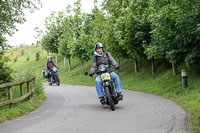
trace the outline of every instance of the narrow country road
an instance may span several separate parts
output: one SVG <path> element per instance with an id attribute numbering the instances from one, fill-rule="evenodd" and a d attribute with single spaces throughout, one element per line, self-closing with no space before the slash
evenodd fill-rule
<path id="1" fill-rule="evenodd" d="M 55 86 L 51 86 L 44 84 L 46 94 L 47 98 L 44 102 L 39 108 L 32 112 L 18 119 L 6 122 L 0 125 L 0 133 L 188 133 L 186 115 L 185 111 L 179 106 L 175 103 L 171 101 L 161 97 L 149 94 L 138 92 L 125 90 L 123 94 L 124 94 L 124 101 L 120 102 L 116 107 L 116 111 L 111 111 L 109 107 L 105 106 L 101 106 L 97 97 L 96 91 L 94 87 L 78 86 L 67 85 Z"/>

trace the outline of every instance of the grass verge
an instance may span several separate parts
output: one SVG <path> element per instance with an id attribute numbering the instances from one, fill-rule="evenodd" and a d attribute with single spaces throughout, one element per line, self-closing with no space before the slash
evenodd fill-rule
<path id="1" fill-rule="evenodd" d="M 41 80 L 36 80 L 36 90 L 32 99 L 28 101 L 28 100 L 14 104 L 12 109 L 11 107 L 10 109 L 10 106 L 8 105 L 1 107 L 0 108 L 0 123 L 4 122 L 4 121 L 13 119 L 18 118 L 18 117 L 28 113 L 39 107 L 39 106 L 42 102 L 45 99 Z"/>
<path id="2" fill-rule="evenodd" d="M 7 51 L 6 55 L 9 57 L 11 57 L 13 58 L 10 58 L 10 62 L 7 64 L 16 72 L 12 75 L 25 75 L 28 77 L 34 74 L 37 76 L 36 81 L 36 90 L 32 99 L 28 101 L 28 100 L 14 104 L 12 109 L 9 105 L 8 105 L 1 107 L 0 108 L 0 123 L 5 122 L 5 121 L 17 118 L 34 110 L 39 107 L 42 102 L 45 98 L 42 85 L 42 80 L 40 74 L 40 69 L 43 65 L 42 64 L 35 61 L 35 53 L 41 50 L 41 47 L 30 46 L 27 48 L 14 49 Z M 12 88 L 12 89 L 14 93 L 14 95 L 13 93 L 14 98 L 19 97 L 19 88 L 20 87 L 16 86 Z M 2 95 L 1 96 L 0 101 L 1 101 L 7 100 L 7 93 L 6 93 Z M 46 53 L 42 53 L 44 54 L 41 54 L 41 60 L 40 60 L 42 63 L 42 58 L 45 58 Z M 14 78 L 15 80 L 19 80 L 19 78 L 15 77 Z M 27 93 L 27 91 L 28 90 L 24 89 L 24 93 Z M 14 60 L 17 56 L 17 60 L 15 63 Z M 27 57 L 31 58 L 27 61 Z M 23 55 L 22 52 L 21 52 L 23 49 Z M 40 52 L 44 52 L 46 51 L 42 51 Z M 37 70 L 39 71 L 34 71 Z"/>

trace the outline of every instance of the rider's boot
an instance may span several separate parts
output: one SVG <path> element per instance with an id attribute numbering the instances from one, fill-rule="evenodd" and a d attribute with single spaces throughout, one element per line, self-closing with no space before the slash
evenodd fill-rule
<path id="1" fill-rule="evenodd" d="M 103 105 L 105 105 L 106 104 L 104 96 L 99 98 L 100 99 L 100 103 Z"/>
<path id="2" fill-rule="evenodd" d="M 119 92 L 118 91 L 117 96 L 118 101 L 122 101 L 123 100 L 123 96 L 121 92 Z"/>

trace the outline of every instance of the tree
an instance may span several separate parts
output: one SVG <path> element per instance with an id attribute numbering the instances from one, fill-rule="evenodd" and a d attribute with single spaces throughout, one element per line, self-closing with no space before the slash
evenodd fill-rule
<path id="1" fill-rule="evenodd" d="M 149 56 L 165 57 L 168 61 L 172 63 L 173 71 L 173 72 L 175 76 L 177 72 L 176 69 L 176 64 L 178 64 L 184 62 L 189 65 L 190 64 L 198 63 L 199 61 L 199 43 L 198 43 L 200 38 L 198 37 L 199 35 L 198 24 L 200 23 L 199 14 L 199 10 L 200 2 L 198 1 L 172 1 L 165 3 L 153 2 L 154 7 L 159 7 L 162 3 L 162 6 L 156 10 L 156 14 L 155 12 L 154 15 L 152 23 L 152 40 L 151 44 L 146 50 Z"/>
<path id="2" fill-rule="evenodd" d="M 46 18 L 45 26 L 46 28 L 45 35 L 43 37 L 42 42 L 42 46 L 49 52 L 56 53 L 56 64 L 57 62 L 57 58 L 59 46 L 59 39 L 63 33 L 62 24 L 63 18 L 64 20 L 63 12 L 57 12 L 59 13 L 53 12 L 52 12 L 50 16 Z"/>
<path id="3" fill-rule="evenodd" d="M 115 0 L 113 1 L 109 0 L 104 3 L 105 10 L 106 9 L 111 15 L 113 20 L 114 26 L 113 25 L 114 30 L 115 40 L 117 40 L 118 44 L 127 54 L 129 58 L 134 58 L 135 66 L 135 72 L 138 72 L 138 68 L 137 61 L 138 58 L 143 58 L 145 57 L 144 52 L 144 48 L 143 46 L 144 42 L 150 43 L 150 36 L 149 31 L 151 31 L 151 26 L 149 22 L 148 22 L 146 18 L 147 14 L 144 9 L 148 7 L 148 5 L 146 1 L 134 1 L 128 2 L 130 1 Z M 127 56 L 126 55 L 125 52 L 123 55 Z"/>
<path id="4" fill-rule="evenodd" d="M 37 45 L 36 46 L 42 43 L 41 42 L 41 41 L 44 34 L 44 31 L 37 27 L 35 27 L 34 30 L 36 33 L 35 37 L 37 40 Z"/>
<path id="5" fill-rule="evenodd" d="M 84 72 L 84 61 L 88 61 L 90 59 L 91 55 L 91 51 L 92 47 L 91 42 L 91 38 L 92 38 L 89 33 L 88 28 L 88 22 L 90 18 L 89 16 L 84 13 L 81 13 L 81 2 L 82 1 L 78 0 L 74 3 L 75 7 L 73 11 L 74 11 L 73 22 L 72 28 L 74 33 L 73 35 L 73 39 L 71 45 L 70 43 L 71 53 L 74 57 L 76 57 L 81 60 L 82 66 L 82 72 Z"/>
<path id="6" fill-rule="evenodd" d="M 59 40 L 59 52 L 65 57 L 63 58 L 68 58 L 68 62 L 69 72 L 71 69 L 71 63 L 70 59 L 71 55 L 70 50 L 70 44 L 72 43 L 73 39 L 73 34 L 74 36 L 73 29 L 73 19 L 72 15 L 68 15 L 70 16 L 66 16 L 63 21 L 62 23 L 63 33 L 60 37 Z M 66 14 L 70 14 L 71 12 L 70 7 L 68 7 L 67 10 Z"/>
<path id="7" fill-rule="evenodd" d="M 3 57 L 4 52 L 1 50 L 4 50 L 4 47 L 8 47 L 6 43 L 6 40 L 5 35 L 7 34 L 11 36 L 17 29 L 16 25 L 18 24 L 22 24 L 26 21 L 24 13 L 24 10 L 27 9 L 31 12 L 32 12 L 36 9 L 39 9 L 40 4 L 41 6 L 40 0 L 13 0 L 3 0 L 5 1 L 0 1 L 0 8 L 1 6 L 0 15 L 0 55 L 0 84 L 2 83 L 11 81 L 11 73 L 12 73 L 11 69 L 7 66 L 5 64 Z"/>
<path id="8" fill-rule="evenodd" d="M 40 52 L 37 52 L 35 56 L 36 57 L 36 61 L 39 61 L 40 59 Z"/>
<path id="9" fill-rule="evenodd" d="M 41 5 L 40 0 L 14 0 L 16 1 L 10 0 L 5 0 L 0 2 L 1 9 L 0 12 L 0 33 L 12 35 L 17 29 L 16 26 L 16 24 L 21 24 L 25 22 L 26 21 L 25 17 L 24 10 L 27 9 L 31 12 L 32 12 L 36 9 L 40 9 L 39 8 Z"/>

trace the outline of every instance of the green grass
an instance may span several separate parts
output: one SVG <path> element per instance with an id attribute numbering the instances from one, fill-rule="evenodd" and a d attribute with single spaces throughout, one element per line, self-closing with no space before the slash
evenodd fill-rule
<path id="1" fill-rule="evenodd" d="M 8 105 L 1 107 L 0 108 L 0 123 L 5 121 L 8 120 L 12 119 L 17 118 L 20 116 L 30 112 L 38 107 L 39 107 L 39 106 L 42 102 L 45 99 L 41 80 L 38 80 L 37 78 L 36 83 L 37 81 L 36 85 L 36 89 L 37 88 L 32 99 L 28 101 L 28 100 L 21 102 L 18 103 L 13 105 L 13 108 L 9 108 L 11 107 Z M 16 90 L 14 95 L 18 95 L 20 93 L 17 91 Z M 18 97 L 20 96 L 16 96 L 14 97 Z"/>
<path id="2" fill-rule="evenodd" d="M 1 107 L 0 108 L 0 123 L 11 119 L 17 118 L 20 116 L 30 112 L 38 107 L 40 107 L 39 106 L 45 98 L 43 90 L 41 77 L 37 75 L 41 75 L 40 74 L 40 72 L 35 71 L 36 69 L 40 70 L 42 61 L 41 61 L 40 65 L 37 64 L 35 60 L 35 53 L 42 47 L 29 47 L 29 48 L 25 50 L 25 54 L 22 56 L 18 56 L 18 60 L 15 64 L 12 58 L 8 65 L 9 65 L 14 69 L 15 73 L 15 74 L 12 75 L 18 74 L 16 75 L 26 75 L 27 77 L 33 74 L 36 74 L 37 76 L 36 83 L 36 90 L 32 99 L 28 101 L 28 100 L 14 104 L 13 108 L 9 108 L 11 107 L 8 105 Z M 13 99 L 20 97 L 19 86 L 14 86 L 13 88 L 12 86 L 13 95 Z M 0 97 L 0 101 L 3 101 L 8 100 L 6 91 L 4 91 L 0 93 L 1 99 Z M 16 53 L 22 49 L 17 50 L 13 49 L 11 50 L 10 50 L 6 53 L 8 54 L 11 52 L 16 52 L 12 55 L 18 54 Z M 30 61 L 27 62 L 26 59 L 29 51 L 32 51 L 32 54 L 30 56 Z M 25 85 L 23 85 L 24 87 L 24 94 L 28 93 L 27 92 Z M 18 78 L 14 77 L 14 80 L 20 80 L 20 78 Z M 43 57 L 44 58 L 46 58 L 44 52 Z"/>
<path id="3" fill-rule="evenodd" d="M 120 70 L 119 75 L 124 89 L 134 90 L 139 91 L 160 95 L 169 99 L 173 100 L 177 103 L 184 108 L 188 115 L 189 126 L 192 132 L 196 133 L 200 133 L 200 70 L 198 66 L 194 67 L 187 68 L 188 72 L 188 87 L 186 91 L 182 91 L 182 86 L 181 75 L 173 76 L 172 72 L 171 65 L 166 62 L 162 60 L 156 61 L 157 70 L 155 75 L 151 75 L 151 62 L 147 60 L 139 60 L 139 73 L 134 73 L 134 67 L 133 60 L 127 59 L 121 59 Z M 42 76 L 42 70 L 46 61 L 46 54 L 45 50 L 41 56 L 41 60 L 37 62 L 35 60 L 35 53 L 40 51 L 41 47 L 39 46 L 37 47 L 30 47 L 26 50 L 24 55 L 19 57 L 17 62 L 14 65 L 12 62 L 12 66 L 16 71 L 18 73 L 25 73 L 31 71 L 35 73 L 40 80 Z M 75 59 L 71 59 L 72 69 L 70 72 L 68 69 L 68 65 L 64 65 L 63 57 L 59 56 L 58 64 L 61 69 L 59 71 L 59 75 L 62 83 L 69 84 L 73 84 L 94 86 L 95 85 L 94 81 L 95 77 L 93 79 L 83 74 L 81 68 L 81 64 L 79 60 Z M 85 63 L 85 71 L 90 71 L 91 61 Z M 30 61 L 26 61 L 28 51 L 29 51 L 33 51 L 30 57 Z M 181 69 L 186 68 L 182 64 L 179 68 L 179 74 Z M 55 56 L 53 60 L 55 61 Z"/>

